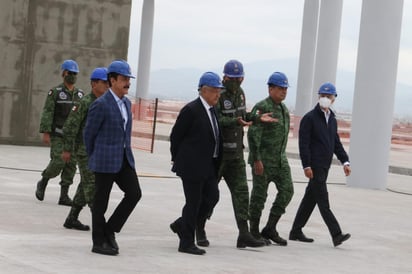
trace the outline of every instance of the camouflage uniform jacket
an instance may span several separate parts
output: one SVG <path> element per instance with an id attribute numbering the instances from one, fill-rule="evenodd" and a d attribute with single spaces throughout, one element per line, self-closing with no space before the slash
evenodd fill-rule
<path id="1" fill-rule="evenodd" d="M 222 91 L 219 101 L 217 105 L 220 127 L 222 132 L 221 133 L 223 140 L 223 159 L 243 158 L 243 151 L 244 147 L 243 140 L 244 133 L 243 126 L 238 123 L 237 118 L 241 116 L 244 121 L 251 121 L 255 118 L 251 114 L 246 112 L 246 101 L 243 89 L 241 88 L 236 92 L 232 92 L 226 89 Z"/>
<path id="2" fill-rule="evenodd" d="M 79 105 L 74 105 L 64 125 L 63 129 L 64 147 L 63 151 L 73 152 L 76 144 L 79 145 L 84 145 L 83 138 L 83 130 L 85 126 L 86 122 L 87 114 L 90 106 L 97 98 L 93 93 L 89 93 L 81 99 Z"/>
<path id="3" fill-rule="evenodd" d="M 252 110 L 252 114 L 258 115 L 264 113 L 271 112 L 273 113 L 272 117 L 277 118 L 279 122 L 271 123 L 256 123 L 249 127 L 248 133 L 249 153 L 248 163 L 253 165 L 255 161 L 260 160 L 267 166 L 277 167 L 280 166 L 283 160 L 287 160 L 286 155 L 286 149 L 288 138 L 290 123 L 290 116 L 287 108 L 283 103 L 277 104 L 269 97 L 257 103 Z"/>
<path id="4" fill-rule="evenodd" d="M 63 126 L 73 106 L 74 105 L 78 105 L 80 100 L 84 94 L 81 89 L 75 88 L 73 92 L 69 91 L 64 85 L 65 84 L 61 84 L 56 87 L 52 88 L 48 93 L 41 117 L 40 128 L 40 133 L 45 133 L 47 132 L 53 135 L 62 136 L 63 132 Z"/>

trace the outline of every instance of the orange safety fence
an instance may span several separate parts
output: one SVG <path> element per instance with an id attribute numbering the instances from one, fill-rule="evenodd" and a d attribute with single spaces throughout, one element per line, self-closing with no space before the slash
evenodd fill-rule
<path id="1" fill-rule="evenodd" d="M 132 132 L 132 136 L 131 140 L 133 148 L 142 150 L 149 151 L 153 154 L 154 143 L 156 124 L 156 119 L 158 104 L 158 99 L 148 99 L 136 98 L 134 102 L 132 100 L 132 109 L 133 119 Z"/>

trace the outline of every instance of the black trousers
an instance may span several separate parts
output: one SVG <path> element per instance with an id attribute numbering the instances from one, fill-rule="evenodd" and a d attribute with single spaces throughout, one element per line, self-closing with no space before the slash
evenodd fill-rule
<path id="1" fill-rule="evenodd" d="M 298 209 L 292 228 L 292 232 L 296 233 L 300 233 L 307 222 L 312 213 L 315 206 L 318 205 L 319 210 L 321 215 L 329 230 L 331 236 L 333 237 L 341 233 L 341 229 L 338 222 L 335 217 L 330 208 L 326 181 L 328 176 L 329 168 L 312 168 L 313 174 L 313 178 L 309 182 L 305 192 L 304 196 Z"/>
<path id="2" fill-rule="evenodd" d="M 94 244 L 101 244 L 105 241 L 107 233 L 119 232 L 132 212 L 142 195 L 136 171 L 130 166 L 126 158 L 125 157 L 121 170 L 117 173 L 95 173 L 95 195 L 92 210 L 92 238 Z M 106 223 L 105 214 L 107 209 L 112 188 L 114 181 L 124 193 L 124 196 Z"/>
<path id="3" fill-rule="evenodd" d="M 182 216 L 175 221 L 179 226 L 181 230 L 181 235 L 179 246 L 181 248 L 186 248 L 194 245 L 194 236 L 196 224 L 198 220 L 205 219 L 207 218 L 219 200 L 219 192 L 216 172 L 215 172 L 204 180 L 193 179 L 189 178 L 182 178 L 184 194 L 185 196 L 185 204 L 182 210 Z"/>

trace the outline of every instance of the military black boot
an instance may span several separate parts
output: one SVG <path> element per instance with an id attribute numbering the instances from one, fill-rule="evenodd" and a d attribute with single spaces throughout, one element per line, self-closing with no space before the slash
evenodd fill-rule
<path id="1" fill-rule="evenodd" d="M 72 206 L 72 201 L 68 195 L 69 186 L 61 186 L 60 198 L 59 199 L 58 204 L 61 205 Z"/>
<path id="2" fill-rule="evenodd" d="M 271 245 L 271 241 L 264 238 L 263 238 L 259 231 L 259 227 L 260 219 L 253 219 L 253 218 L 249 220 L 250 226 L 250 232 L 251 234 L 255 239 L 263 241 L 265 244 L 266 245 Z"/>
<path id="3" fill-rule="evenodd" d="M 74 229 L 84 231 L 89 231 L 90 229 L 91 228 L 87 225 L 82 224 L 78 219 L 79 215 L 80 212 L 82 208 L 73 206 L 70 211 L 70 212 L 63 225 L 66 228 L 70 229 Z"/>
<path id="4" fill-rule="evenodd" d="M 260 220 L 258 219 L 251 219 L 249 220 L 250 226 L 250 232 L 254 238 L 258 239 L 262 237 L 261 236 L 259 230 L 259 224 Z"/>
<path id="5" fill-rule="evenodd" d="M 270 214 L 268 222 L 261 232 L 262 237 L 269 239 L 278 244 L 278 245 L 285 246 L 287 245 L 287 241 L 279 236 L 278 232 L 276 230 L 276 226 L 281 216 L 279 215 L 274 215 Z"/>
<path id="6" fill-rule="evenodd" d="M 206 218 L 198 221 L 196 227 L 195 232 L 197 244 L 198 246 L 207 247 L 208 247 L 210 243 L 209 242 L 207 238 L 205 230 Z"/>
<path id="7" fill-rule="evenodd" d="M 254 247 L 261 247 L 266 245 L 264 241 L 259 239 L 255 239 L 249 231 L 248 225 L 246 220 L 240 220 L 237 222 L 239 230 L 239 235 L 237 241 L 237 248 Z"/>
<path id="8" fill-rule="evenodd" d="M 35 193 L 36 198 L 41 201 L 43 201 L 44 200 L 45 190 L 47 186 L 49 179 L 44 177 L 42 177 L 42 179 L 38 181 Z"/>

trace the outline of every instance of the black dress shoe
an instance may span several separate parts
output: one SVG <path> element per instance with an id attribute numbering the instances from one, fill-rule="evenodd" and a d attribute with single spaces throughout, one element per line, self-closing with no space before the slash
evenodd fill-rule
<path id="1" fill-rule="evenodd" d="M 305 242 L 310 243 L 308 242 L 313 242 L 314 240 L 315 239 L 309 238 L 307 238 L 304 234 L 303 232 L 298 233 L 290 232 L 289 236 L 289 240 Z"/>
<path id="2" fill-rule="evenodd" d="M 186 253 L 196 255 L 202 255 L 206 253 L 207 252 L 203 249 L 201 249 L 196 246 L 190 246 L 192 247 L 183 248 L 179 247 L 178 251 L 184 253 Z"/>
<path id="3" fill-rule="evenodd" d="M 94 244 L 91 251 L 95 253 L 106 255 L 109 255 L 114 256 L 118 254 L 119 253 L 108 244 L 110 243 L 104 242 L 103 243 L 99 245 L 100 244 Z"/>
<path id="4" fill-rule="evenodd" d="M 195 232 L 196 236 L 197 245 L 200 246 L 204 247 L 208 247 L 210 244 L 207 238 L 205 230 L 203 229 L 196 228 Z"/>
<path id="5" fill-rule="evenodd" d="M 341 244 L 345 241 L 349 239 L 352 236 L 348 233 L 346 234 L 340 234 L 334 237 L 333 238 L 333 243 L 335 247 Z"/>
<path id="6" fill-rule="evenodd" d="M 210 245 L 209 241 L 205 238 L 206 239 L 197 239 L 197 245 L 204 247 L 208 247 Z"/>
<path id="7" fill-rule="evenodd" d="M 179 224 L 176 221 L 170 224 L 170 228 L 172 231 L 173 232 L 177 234 L 178 234 L 179 239 L 181 239 L 181 232 Z"/>
<path id="8" fill-rule="evenodd" d="M 247 233 L 240 233 L 237 240 L 237 248 L 254 247 L 261 247 L 266 245 L 265 241 L 264 241 L 261 239 L 255 239 L 249 232 Z"/>
<path id="9" fill-rule="evenodd" d="M 116 241 L 115 237 L 115 233 L 113 232 L 109 232 L 106 234 L 106 238 L 109 245 L 117 252 L 119 251 L 119 247 Z"/>

